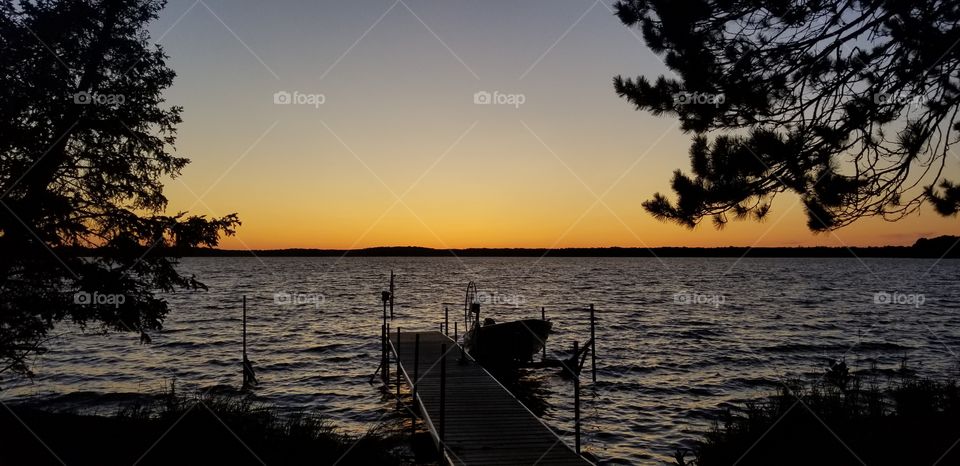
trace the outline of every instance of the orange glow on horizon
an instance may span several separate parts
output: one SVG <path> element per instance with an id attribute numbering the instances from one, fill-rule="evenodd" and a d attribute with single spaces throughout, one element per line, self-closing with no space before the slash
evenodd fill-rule
<path id="1" fill-rule="evenodd" d="M 164 95 L 170 105 L 184 106 L 176 152 L 193 160 L 180 177 L 166 182 L 170 210 L 217 216 L 237 212 L 243 224 L 235 237 L 223 238 L 220 247 L 230 249 L 326 248 L 343 249 L 401 245 L 440 248 L 499 247 L 827 246 L 908 245 L 921 236 L 960 235 L 957 218 L 940 218 L 930 208 L 894 224 L 873 217 L 832 233 L 812 234 L 796 198 L 784 194 L 775 201 L 770 218 L 761 223 L 731 221 L 724 230 L 716 231 L 708 219 L 694 230 L 655 220 L 640 205 L 657 191 L 671 196 L 670 178 L 674 169 L 688 170 L 691 135 L 680 131 L 675 118 L 639 112 L 613 92 L 612 77 L 670 74 L 660 59 L 603 7 L 584 15 L 580 3 L 511 3 L 510 10 L 524 21 L 502 21 L 487 4 L 443 4 L 422 12 L 422 20 L 437 27 L 432 35 L 417 18 L 398 8 L 367 31 L 383 10 L 366 2 L 309 3 L 247 16 L 243 7 L 223 5 L 224 18 L 244 43 L 200 7 L 182 17 L 190 3 L 168 8 L 155 26 L 155 38 L 165 33 L 162 43 L 178 79 Z M 323 105 L 277 105 L 273 98 L 278 91 L 325 95 Z M 477 105 L 475 93 L 523 94 L 523 105 Z M 960 180 L 960 164 L 953 157 L 944 175 Z M 574 19 L 577 26 L 560 36 Z M 264 27 L 270 17 L 275 27 Z"/>

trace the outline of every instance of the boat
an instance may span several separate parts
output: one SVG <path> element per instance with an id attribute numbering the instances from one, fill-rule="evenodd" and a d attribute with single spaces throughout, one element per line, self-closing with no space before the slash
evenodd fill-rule
<path id="1" fill-rule="evenodd" d="M 532 361 L 534 355 L 541 351 L 552 327 L 552 322 L 538 319 L 530 319 L 498 323 L 486 318 L 483 324 L 474 326 L 464 337 L 464 346 L 473 358 L 485 364 L 504 365 L 512 365 Z"/>
<path id="2" fill-rule="evenodd" d="M 552 321 L 537 319 L 528 319 L 498 323 L 494 319 L 488 318 L 480 321 L 480 304 L 477 299 L 476 286 L 474 282 L 469 282 L 467 289 L 467 295 L 465 301 L 465 318 L 473 320 L 473 326 L 464 336 L 463 343 L 465 350 L 475 359 L 484 364 L 500 366 L 515 365 L 531 362 L 534 355 L 540 352 L 543 348 L 552 328 Z"/>

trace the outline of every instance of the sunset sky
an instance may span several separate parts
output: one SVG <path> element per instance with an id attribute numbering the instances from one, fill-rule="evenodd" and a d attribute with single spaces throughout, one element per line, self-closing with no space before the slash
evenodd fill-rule
<path id="1" fill-rule="evenodd" d="M 168 103 L 185 106 L 177 151 L 193 160 L 181 177 L 166 184 L 171 209 L 215 216 L 237 211 L 244 223 L 236 237 L 223 240 L 222 248 L 354 248 L 389 245 L 415 245 L 433 247 L 725 246 L 861 245 L 910 244 L 919 236 L 960 233 L 960 221 L 938 217 L 929 208 L 897 224 L 871 219 L 834 233 L 814 235 L 806 229 L 803 212 L 795 197 L 781 196 L 765 223 L 735 222 L 718 232 L 707 222 L 693 231 L 654 220 L 640 205 L 656 191 L 666 192 L 673 169 L 688 169 L 689 136 L 678 131 L 676 119 L 639 112 L 614 93 L 611 80 L 616 74 L 656 76 L 667 70 L 636 32 L 626 28 L 612 15 L 612 1 L 569 0 L 489 1 L 364 0 L 267 2 L 250 0 L 172 0 L 152 28 L 153 40 L 163 45 L 179 78 L 167 93 Z M 274 104 L 277 91 L 320 96 L 323 104 Z M 473 103 L 478 91 L 517 96 L 522 105 Z M 959 153 L 948 164 L 957 173 Z"/>

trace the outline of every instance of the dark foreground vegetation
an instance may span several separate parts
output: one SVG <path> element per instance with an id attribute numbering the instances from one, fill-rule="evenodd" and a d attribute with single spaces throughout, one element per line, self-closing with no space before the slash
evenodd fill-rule
<path id="1" fill-rule="evenodd" d="M 728 412 L 691 453 L 678 451 L 676 463 L 680 465 L 712 466 L 717 465 L 859 465 L 960 465 L 960 389 L 954 381 L 946 383 L 930 380 L 901 380 L 886 387 L 862 387 L 859 378 L 848 373 L 845 365 L 837 365 L 824 379 L 809 383 L 794 381 L 783 384 L 776 394 L 764 400 L 750 403 L 737 413 Z"/>
<path id="2" fill-rule="evenodd" d="M 49 412 L 19 407 L 0 409 L 0 430 L 3 434 L 3 446 L 0 450 L 0 465 L 41 465 L 82 464 L 115 465 L 227 464 L 231 465 L 294 464 L 387 465 L 400 463 L 393 452 L 401 442 L 399 436 L 392 434 L 382 425 L 359 437 L 338 433 L 324 418 L 308 413 L 282 416 L 272 409 L 240 396 L 183 397 L 172 394 L 157 403 L 123 408 L 111 417 Z"/>

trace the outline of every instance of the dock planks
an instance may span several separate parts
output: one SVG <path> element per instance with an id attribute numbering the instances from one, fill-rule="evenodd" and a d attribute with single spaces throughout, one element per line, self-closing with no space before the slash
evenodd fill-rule
<path id="1" fill-rule="evenodd" d="M 446 461 L 454 465 L 586 465 L 593 464 L 581 457 L 544 424 L 479 364 L 471 360 L 460 362 L 460 348 L 453 340 L 437 331 L 401 332 L 399 345 L 395 332 L 390 335 L 392 353 L 399 356 L 403 376 L 409 385 L 413 377 L 416 334 L 420 337 L 417 395 L 416 401 L 435 442 L 439 443 L 442 424 Z M 446 363 L 446 386 L 444 398 L 444 416 L 441 421 L 440 405 L 441 349 L 443 344 L 447 344 Z"/>

